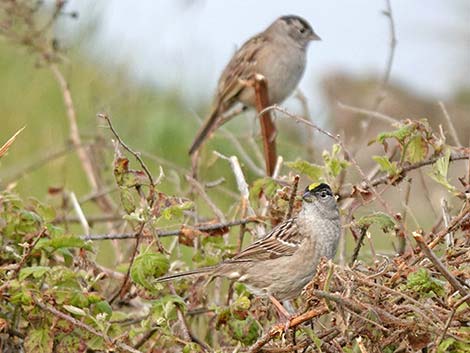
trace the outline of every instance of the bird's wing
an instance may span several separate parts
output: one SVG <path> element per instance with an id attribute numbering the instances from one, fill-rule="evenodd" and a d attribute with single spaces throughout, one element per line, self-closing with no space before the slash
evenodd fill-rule
<path id="1" fill-rule="evenodd" d="M 231 259 L 228 262 L 261 261 L 273 259 L 285 256 L 291 256 L 297 251 L 303 239 L 296 222 L 296 218 L 287 220 L 276 227 L 263 238 L 255 242 Z"/>
<path id="2" fill-rule="evenodd" d="M 253 37 L 244 44 L 234 55 L 226 67 L 219 80 L 216 102 L 220 103 L 224 102 L 228 105 L 233 101 L 246 86 L 241 80 L 249 80 L 255 71 L 253 68 L 256 64 L 259 51 L 264 47 L 262 43 L 267 40 L 264 36 L 258 35 Z"/>

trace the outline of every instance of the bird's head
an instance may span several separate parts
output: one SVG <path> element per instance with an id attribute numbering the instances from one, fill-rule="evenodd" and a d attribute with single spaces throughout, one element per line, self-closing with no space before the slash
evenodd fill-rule
<path id="1" fill-rule="evenodd" d="M 304 207 L 308 208 L 312 208 L 323 213 L 326 212 L 333 212 L 335 216 L 338 214 L 338 209 L 337 205 L 336 198 L 331 189 L 330 186 L 324 183 L 312 183 L 306 187 L 302 197 L 304 203 Z"/>
<path id="2" fill-rule="evenodd" d="M 321 39 L 314 31 L 310 25 L 306 20 L 299 16 L 293 15 L 287 15 L 279 18 L 271 25 L 270 29 L 280 34 L 285 34 L 291 39 L 303 47 L 307 47 L 308 43 L 311 41 L 317 41 Z"/>

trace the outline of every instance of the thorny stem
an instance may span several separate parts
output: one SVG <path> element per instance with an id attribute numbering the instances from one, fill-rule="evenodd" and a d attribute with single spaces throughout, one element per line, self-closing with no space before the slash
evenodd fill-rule
<path id="1" fill-rule="evenodd" d="M 216 223 L 190 227 L 193 229 L 203 232 L 209 232 L 218 230 L 234 226 L 245 225 L 249 223 L 260 223 L 261 219 L 258 217 L 254 216 L 238 220 L 221 223 Z M 95 241 L 117 239 L 131 239 L 136 238 L 136 233 L 125 233 L 121 234 L 113 234 L 91 235 L 86 235 L 80 236 L 84 240 L 90 240 Z M 181 229 L 175 230 L 157 230 L 156 234 L 160 237 L 176 236 L 184 235 L 186 226 L 182 225 Z"/>
<path id="2" fill-rule="evenodd" d="M 287 219 L 291 218 L 293 210 L 295 200 L 297 193 L 298 186 L 300 178 L 300 176 L 298 175 L 296 175 L 293 182 L 292 189 L 289 201 L 288 209 L 285 216 L 285 219 Z"/>
<path id="3" fill-rule="evenodd" d="M 98 117 L 106 120 L 110 129 L 117 140 L 121 146 L 134 156 L 139 163 L 146 174 L 149 180 L 153 192 L 155 187 L 155 183 L 152 175 L 150 171 L 143 160 L 142 159 L 140 155 L 140 153 L 136 152 L 129 147 L 121 138 L 115 129 L 108 115 L 104 113 L 99 113 Z"/>

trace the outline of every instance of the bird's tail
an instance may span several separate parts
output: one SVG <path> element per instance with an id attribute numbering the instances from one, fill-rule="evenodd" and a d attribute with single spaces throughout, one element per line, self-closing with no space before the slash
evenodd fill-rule
<path id="1" fill-rule="evenodd" d="M 175 279 L 179 279 L 183 277 L 191 276 L 199 274 L 204 274 L 212 272 L 215 268 L 215 266 L 211 266 L 207 267 L 204 267 L 174 274 L 165 276 L 163 276 L 157 279 L 157 282 L 165 282 L 170 281 Z"/>
<path id="2" fill-rule="evenodd" d="M 219 115 L 219 109 L 215 108 L 211 113 L 197 133 L 195 138 L 189 150 L 189 155 L 193 155 L 200 148 L 203 143 L 215 129 L 216 127 Z"/>

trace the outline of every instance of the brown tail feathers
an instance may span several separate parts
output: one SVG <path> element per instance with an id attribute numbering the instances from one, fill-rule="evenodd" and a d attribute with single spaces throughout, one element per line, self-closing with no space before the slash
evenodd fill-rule
<path id="1" fill-rule="evenodd" d="M 157 279 L 157 282 L 164 282 L 173 280 L 188 276 L 196 275 L 199 274 L 203 274 L 212 272 L 215 268 L 215 266 L 210 266 L 212 267 L 204 267 L 197 269 L 195 269 L 188 271 L 165 276 L 163 276 Z"/>
<path id="2" fill-rule="evenodd" d="M 206 120 L 202 126 L 197 133 L 195 138 L 189 150 L 189 154 L 192 155 L 197 151 L 213 131 L 215 129 L 219 115 L 219 109 L 214 109 L 210 116 Z"/>

